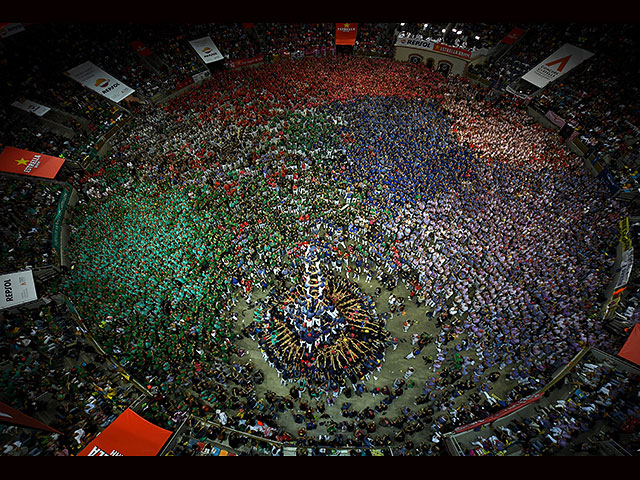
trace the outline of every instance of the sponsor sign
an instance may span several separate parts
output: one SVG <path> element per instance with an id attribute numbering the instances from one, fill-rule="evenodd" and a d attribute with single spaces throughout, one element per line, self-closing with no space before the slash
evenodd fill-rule
<path id="1" fill-rule="evenodd" d="M 9 146 L 0 154 L 0 171 L 4 172 L 51 179 L 55 178 L 58 172 L 65 161 L 65 159 L 42 154 Z"/>
<path id="2" fill-rule="evenodd" d="M 457 47 L 447 45 L 433 42 L 434 41 L 429 40 L 414 38 L 407 36 L 398 36 L 395 46 L 400 46 L 416 48 L 437 52 L 453 56 L 467 60 L 470 60 L 472 53 L 471 51 Z"/>
<path id="3" fill-rule="evenodd" d="M 0 38 L 5 38 L 20 32 L 25 31 L 24 25 L 21 23 L 0 23 Z"/>
<path id="4" fill-rule="evenodd" d="M 565 44 L 551 55 L 537 65 L 521 78 L 525 80 L 540 88 L 541 88 L 563 76 L 593 55 L 593 53 L 587 51 L 569 44 Z"/>
<path id="5" fill-rule="evenodd" d="M 357 23 L 336 23 L 336 38 L 335 45 L 355 45 L 356 38 L 357 34 Z"/>
<path id="6" fill-rule="evenodd" d="M 192 47 L 200 57 L 206 64 L 213 63 L 223 59 L 223 56 L 220 52 L 217 47 L 209 36 L 198 39 L 189 41 L 189 42 Z"/>
<path id="7" fill-rule="evenodd" d="M 135 91 L 135 90 L 126 85 L 114 77 L 107 73 L 91 62 L 88 61 L 66 72 L 66 74 L 87 88 L 90 89 L 116 103 L 118 103 Z"/>
<path id="8" fill-rule="evenodd" d="M 446 45 L 442 44 L 434 44 L 433 51 L 444 53 L 450 55 L 468 60 L 471 58 L 471 51 L 464 49 L 456 47 Z"/>
<path id="9" fill-rule="evenodd" d="M 77 456 L 156 456 L 171 436 L 172 432 L 159 427 L 149 422 L 128 408 L 80 452 Z"/>
<path id="10" fill-rule="evenodd" d="M 51 110 L 50 108 L 32 101 L 24 99 L 15 100 L 11 105 L 17 108 L 36 115 L 41 117 Z"/>
<path id="11" fill-rule="evenodd" d="M 396 46 L 404 46 L 423 49 L 433 51 L 434 49 L 435 43 L 429 40 L 416 39 L 409 37 L 403 37 L 399 36 L 396 42 Z"/>
<path id="12" fill-rule="evenodd" d="M 4 274 L 0 275 L 0 286 L 2 290 L 0 297 L 0 310 L 15 307 L 38 299 L 31 269 L 17 272 Z"/>

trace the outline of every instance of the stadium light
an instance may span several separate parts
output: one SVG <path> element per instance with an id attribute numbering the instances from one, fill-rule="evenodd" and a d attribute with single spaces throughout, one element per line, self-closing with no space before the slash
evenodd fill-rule
<path id="1" fill-rule="evenodd" d="M 446 28 L 443 28 L 442 31 L 442 33 L 445 33 L 446 32 Z"/>
<path id="2" fill-rule="evenodd" d="M 477 34 L 474 38 L 477 40 L 481 39 L 480 38 Z"/>
<path id="3" fill-rule="evenodd" d="M 454 28 L 452 28 L 452 32 L 456 33 L 458 31 Z M 444 33 L 444 28 L 443 31 Z"/>

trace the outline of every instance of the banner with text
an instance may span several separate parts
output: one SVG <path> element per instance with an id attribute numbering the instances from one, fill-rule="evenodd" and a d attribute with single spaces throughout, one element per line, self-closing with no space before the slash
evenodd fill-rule
<path id="1" fill-rule="evenodd" d="M 42 154 L 9 146 L 0 154 L 0 171 L 4 172 L 52 179 L 55 178 L 58 172 L 66 159 Z"/>
<path id="2" fill-rule="evenodd" d="M 357 34 L 357 23 L 336 23 L 336 38 L 335 45 L 355 45 L 356 38 Z"/>
<path id="3" fill-rule="evenodd" d="M 172 432 L 152 424 L 128 408 L 80 452 L 77 456 L 156 456 L 173 433 Z"/>
<path id="4" fill-rule="evenodd" d="M 471 51 L 457 47 L 450 46 L 442 44 L 435 44 L 433 48 L 434 51 L 443 53 L 461 58 L 468 60 L 471 58 Z"/>
<path id="5" fill-rule="evenodd" d="M 190 44 L 200 57 L 206 64 L 213 63 L 223 59 L 223 55 L 222 55 L 217 47 L 209 36 L 198 39 L 189 41 Z"/>
<path id="6" fill-rule="evenodd" d="M 574 46 L 570 44 L 565 44 L 523 76 L 521 78 L 540 88 L 541 88 L 563 76 L 586 60 L 593 56 L 593 53 Z"/>
<path id="7" fill-rule="evenodd" d="M 20 32 L 25 31 L 24 25 L 21 23 L 0 23 L 0 38 L 5 38 Z"/>
<path id="8" fill-rule="evenodd" d="M 29 100 L 23 99 L 19 99 L 10 104 L 13 106 L 24 111 L 34 114 L 41 117 L 51 110 L 51 108 L 45 106 Z"/>
<path id="9" fill-rule="evenodd" d="M 118 103 L 125 98 L 136 91 L 104 71 L 94 64 L 88 61 L 66 72 L 66 74 L 84 86 L 92 90 L 116 103 Z"/>
<path id="10" fill-rule="evenodd" d="M 29 270 L 11 273 L 7 273 L 0 275 L 0 283 L 2 287 L 2 295 L 0 298 L 0 310 L 12 308 L 38 299 L 32 272 L 33 271 Z"/>

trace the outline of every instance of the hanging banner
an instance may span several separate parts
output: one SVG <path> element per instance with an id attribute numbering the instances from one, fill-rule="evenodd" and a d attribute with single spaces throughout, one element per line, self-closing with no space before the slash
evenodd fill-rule
<path id="1" fill-rule="evenodd" d="M 468 50 L 456 47 L 446 45 L 442 44 L 435 44 L 432 50 L 454 56 L 468 60 L 471 58 L 472 52 Z"/>
<path id="2" fill-rule="evenodd" d="M 118 103 L 123 99 L 132 94 L 135 90 L 129 87 L 120 81 L 104 71 L 92 63 L 88 61 L 66 72 L 66 74 L 87 88 L 96 92 L 114 102 Z"/>
<path id="3" fill-rule="evenodd" d="M 149 422 L 128 408 L 80 452 L 78 456 L 156 456 L 173 433 Z"/>
<path id="4" fill-rule="evenodd" d="M 625 251 L 622 254 L 619 276 L 614 289 L 618 289 L 623 286 L 627 285 L 633 266 L 633 248 Z"/>
<path id="5" fill-rule="evenodd" d="M 189 41 L 192 47 L 206 64 L 213 63 L 223 59 L 223 56 L 220 52 L 217 47 L 209 36 L 198 39 Z"/>
<path id="6" fill-rule="evenodd" d="M 398 36 L 396 41 L 395 46 L 406 46 L 410 47 L 423 49 L 432 51 L 435 45 L 434 41 L 415 38 L 408 36 Z"/>
<path id="7" fill-rule="evenodd" d="M 521 37 L 524 32 L 524 30 L 517 27 L 516 27 L 500 41 L 502 43 L 510 45 L 512 44 Z"/>
<path id="8" fill-rule="evenodd" d="M 0 295 L 0 310 L 11 308 L 30 302 L 37 300 L 38 298 L 32 272 L 31 270 L 28 270 L 11 273 L 7 273 L 0 275 L 0 285 L 2 289 L 2 295 Z"/>
<path id="9" fill-rule="evenodd" d="M 32 101 L 21 98 L 21 99 L 14 101 L 11 105 L 17 108 L 27 112 L 32 113 L 36 115 L 41 117 L 51 110 L 51 108 L 45 106 Z"/>
<path id="10" fill-rule="evenodd" d="M 564 45 L 523 76 L 521 78 L 540 88 L 544 87 L 549 83 L 554 81 L 566 74 L 584 61 L 593 56 L 593 53 L 574 46 L 569 44 Z"/>
<path id="11" fill-rule="evenodd" d="M 543 392 L 538 392 L 523 398 L 517 401 L 505 408 L 486 418 L 477 421 L 473 423 L 462 426 L 453 431 L 456 434 L 470 430 L 475 429 L 487 424 L 492 423 L 499 419 L 516 411 L 538 400 L 543 396 Z"/>
<path id="12" fill-rule="evenodd" d="M 640 324 L 636 324 L 630 334 L 627 340 L 618 353 L 617 356 L 621 357 L 637 365 L 640 365 Z"/>
<path id="13" fill-rule="evenodd" d="M 21 412 L 2 402 L 0 402 L 0 422 L 13 424 L 45 431 L 61 434 L 59 431 Z"/>
<path id="14" fill-rule="evenodd" d="M 0 23 L 0 38 L 5 38 L 20 32 L 25 31 L 24 25 L 21 23 Z"/>
<path id="15" fill-rule="evenodd" d="M 42 154 L 13 147 L 6 147 L 0 156 L 0 171 L 4 172 L 51 179 L 55 178 L 58 172 L 65 161 L 65 159 Z"/>
<path id="16" fill-rule="evenodd" d="M 130 42 L 130 46 L 142 57 L 146 57 L 151 55 L 153 52 L 140 41 L 136 40 L 137 41 Z"/>
<path id="17" fill-rule="evenodd" d="M 355 45 L 356 38 L 357 34 L 357 23 L 336 23 L 336 45 Z"/>

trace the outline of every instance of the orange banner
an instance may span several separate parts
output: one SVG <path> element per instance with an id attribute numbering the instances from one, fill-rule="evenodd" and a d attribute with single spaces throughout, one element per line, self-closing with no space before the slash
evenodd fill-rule
<path id="1" fill-rule="evenodd" d="M 354 45 L 356 40 L 357 30 L 357 23 L 336 23 L 336 45 Z"/>
<path id="2" fill-rule="evenodd" d="M 62 165 L 65 161 L 65 159 L 11 147 L 6 147 L 0 156 L 0 171 L 5 172 L 52 179 L 56 176 Z"/>
<path id="3" fill-rule="evenodd" d="M 128 408 L 77 455 L 80 456 L 156 456 L 173 433 L 149 422 Z"/>

